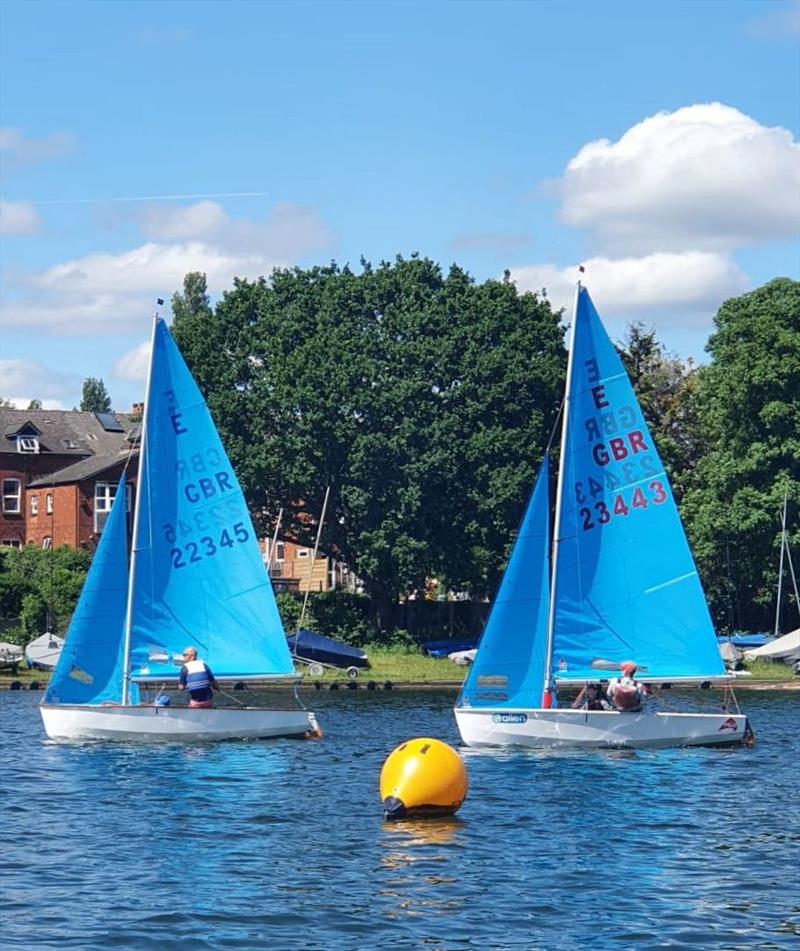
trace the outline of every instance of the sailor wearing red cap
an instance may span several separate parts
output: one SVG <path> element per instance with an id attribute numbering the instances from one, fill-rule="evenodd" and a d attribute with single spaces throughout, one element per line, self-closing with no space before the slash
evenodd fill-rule
<path id="1" fill-rule="evenodd" d="M 607 696 L 617 710 L 628 712 L 641 712 L 644 706 L 646 695 L 644 686 L 634 679 L 637 667 L 633 661 L 625 661 L 619 666 L 623 676 L 611 680 L 608 687 Z"/>

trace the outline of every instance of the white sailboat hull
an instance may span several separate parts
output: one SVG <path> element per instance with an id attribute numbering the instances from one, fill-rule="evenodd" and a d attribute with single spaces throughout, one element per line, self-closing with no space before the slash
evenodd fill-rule
<path id="1" fill-rule="evenodd" d="M 190 708 L 186 707 L 55 705 L 42 704 L 40 708 L 45 730 L 49 738 L 62 741 L 77 740 L 101 740 L 147 742 L 200 742 L 233 739 L 253 739 L 283 737 L 304 737 L 318 730 L 314 714 L 304 710 L 276 710 L 260 708 Z"/>
<path id="2" fill-rule="evenodd" d="M 697 713 L 593 711 L 566 709 L 480 709 L 463 707 L 455 709 L 455 717 L 463 742 L 471 746 L 547 748 L 659 748 L 685 746 L 736 745 L 748 741 L 752 735 L 745 715 L 725 713 Z"/>

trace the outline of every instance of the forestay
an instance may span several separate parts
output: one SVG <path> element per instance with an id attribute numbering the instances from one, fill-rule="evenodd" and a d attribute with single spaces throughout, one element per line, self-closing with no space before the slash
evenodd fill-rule
<path id="1" fill-rule="evenodd" d="M 530 705 L 531 697 L 538 694 L 543 680 L 549 604 L 549 493 L 548 460 L 545 456 L 524 515 L 512 552 L 483 633 L 477 654 L 465 682 L 459 701 L 460 706 L 485 707 L 517 707 Z"/>
<path id="2" fill-rule="evenodd" d="M 703 592 L 664 468 L 620 358 L 605 331 L 585 288 L 578 294 L 568 426 L 563 445 L 564 482 L 557 573 L 554 592 L 553 671 L 557 682 L 597 680 L 597 662 L 633 659 L 648 678 L 669 679 L 724 676 L 724 670 Z"/>
<path id="3" fill-rule="evenodd" d="M 128 584 L 127 495 L 124 471 L 74 613 L 59 659 L 51 677 L 44 699 L 45 703 L 91 704 L 120 703 L 122 692 L 123 649 Z M 134 686 L 131 693 L 131 702 L 138 703 L 138 689 Z"/>
<path id="4" fill-rule="evenodd" d="M 241 678 L 294 674 L 275 599 L 240 485 L 225 452 L 207 406 L 164 322 L 159 319 L 155 328 L 150 387 L 146 411 L 146 443 L 141 464 L 139 526 L 132 597 L 131 676 L 141 681 L 163 681 L 177 676 L 176 660 L 186 646 L 193 645 L 218 677 Z"/>

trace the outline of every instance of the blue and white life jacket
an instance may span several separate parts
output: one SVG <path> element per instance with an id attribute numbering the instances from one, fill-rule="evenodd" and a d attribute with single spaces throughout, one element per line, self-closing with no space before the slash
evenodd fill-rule
<path id="1" fill-rule="evenodd" d="M 186 671 L 186 687 L 191 692 L 208 689 L 211 685 L 211 678 L 209 669 L 203 661 L 199 660 L 192 660 L 187 662 L 183 665 Z"/>

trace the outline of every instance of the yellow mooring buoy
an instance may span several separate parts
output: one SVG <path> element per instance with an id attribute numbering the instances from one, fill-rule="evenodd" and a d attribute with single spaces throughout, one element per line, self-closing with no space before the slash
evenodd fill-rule
<path id="1" fill-rule="evenodd" d="M 444 816 L 454 814 L 466 798 L 468 787 L 468 778 L 465 766 L 456 751 L 441 741 L 430 738 L 415 738 L 404 743 L 394 750 L 385 761 L 380 775 L 379 788 L 386 818 L 395 819 Z"/>

